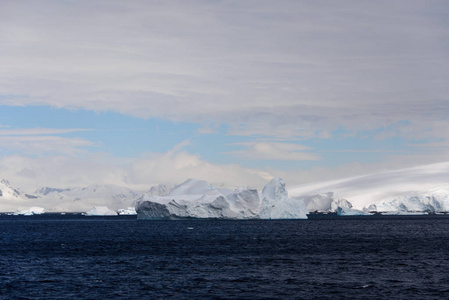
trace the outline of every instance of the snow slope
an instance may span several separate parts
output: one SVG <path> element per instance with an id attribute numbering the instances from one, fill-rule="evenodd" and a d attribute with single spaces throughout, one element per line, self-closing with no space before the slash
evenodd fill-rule
<path id="1" fill-rule="evenodd" d="M 170 191 L 175 187 L 173 186 L 166 185 L 162 184 L 160 184 L 156 186 L 152 186 L 148 192 L 146 192 L 147 195 L 156 196 L 164 196 L 168 195 Z"/>
<path id="2" fill-rule="evenodd" d="M 93 185 L 85 187 L 78 187 L 62 189 L 57 188 L 43 187 L 37 189 L 31 193 L 25 193 L 13 188 L 7 180 L 0 180 L 0 212 L 23 212 L 29 210 L 30 207 L 38 206 L 44 208 L 46 212 L 81 212 L 86 211 L 95 206 L 107 206 L 116 211 L 121 208 L 126 207 L 134 207 L 136 201 L 140 194 L 127 188 L 113 185 Z"/>
<path id="3" fill-rule="evenodd" d="M 77 212 L 87 211 L 94 207 L 106 206 L 115 212 L 122 208 L 121 213 L 133 213 L 133 211 L 123 207 L 134 207 L 141 218 L 191 217 L 198 218 L 223 218 L 240 219 L 263 218 L 269 219 L 294 218 L 304 218 L 307 211 L 337 211 L 341 214 L 350 215 L 373 211 L 403 214 L 404 213 L 449 212 L 449 162 L 379 173 L 327 182 L 290 187 L 288 192 L 282 179 L 274 179 L 265 186 L 262 192 L 249 188 L 239 188 L 235 190 L 218 189 L 201 180 L 190 179 L 175 187 L 161 185 L 153 187 L 144 195 L 126 188 L 112 185 L 95 185 L 63 189 L 46 187 L 40 188 L 29 194 L 11 186 L 7 180 L 0 180 L 0 212 L 28 212 L 33 206 L 42 208 L 47 212 Z"/>
<path id="4" fill-rule="evenodd" d="M 0 211 L 5 212 L 25 211 L 31 206 L 34 204 L 29 203 L 27 196 L 11 186 L 7 180 L 1 179 L 0 182 Z"/>
<path id="5" fill-rule="evenodd" d="M 39 203 L 44 203 L 43 206 L 47 206 L 47 211 L 86 211 L 93 206 L 107 206 L 116 211 L 120 208 L 134 206 L 139 194 L 127 188 L 113 185 L 92 185 L 85 187 L 79 187 L 64 189 L 57 189 L 45 187 L 37 189 L 33 195 L 39 198 Z"/>
<path id="6" fill-rule="evenodd" d="M 292 197 L 298 199 L 304 199 L 308 210 L 331 210 L 331 203 L 337 199 L 347 199 L 352 205 L 353 209 L 360 210 L 395 211 L 403 212 L 424 211 L 441 211 L 449 208 L 449 162 L 373 174 L 328 182 L 303 185 L 289 188 L 289 192 Z"/>

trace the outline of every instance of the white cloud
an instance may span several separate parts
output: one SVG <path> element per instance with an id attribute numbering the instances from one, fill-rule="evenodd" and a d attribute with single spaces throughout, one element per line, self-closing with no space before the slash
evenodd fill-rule
<path id="1" fill-rule="evenodd" d="M 290 143 L 272 142 L 246 142 L 242 143 L 237 143 L 236 145 L 244 146 L 247 149 L 230 152 L 227 153 L 238 156 L 245 159 L 258 160 L 285 160 L 290 161 L 313 160 L 319 160 L 318 156 L 312 153 L 304 151 L 311 150 L 310 147 Z"/>
<path id="2" fill-rule="evenodd" d="M 205 180 L 214 185 L 235 188 L 242 185 L 261 187 L 269 180 L 274 177 L 266 171 L 242 167 L 235 164 L 220 165 L 211 163 L 203 160 L 200 157 L 184 152 L 179 153 L 153 154 L 134 160 L 132 164 L 127 177 L 127 181 L 132 182 L 141 186 L 147 186 L 159 183 L 179 183 L 188 178 L 196 178 Z"/>
<path id="3" fill-rule="evenodd" d="M 65 188 L 66 187 L 87 186 L 91 184 L 123 184 L 124 170 L 115 163 L 107 163 L 109 157 L 99 154 L 81 157 L 79 156 L 55 155 L 38 157 L 25 156 L 16 154 L 2 157 L 0 161 L 2 166 L 0 170 L 0 178 L 7 179 L 15 186 L 23 188 L 27 191 L 32 192 L 35 188 L 40 186 L 59 187 Z"/>
<path id="4" fill-rule="evenodd" d="M 28 155 L 49 155 L 47 154 L 57 155 L 61 154 L 68 155 L 77 155 L 86 151 L 82 149 L 86 147 L 99 146 L 92 142 L 78 137 L 71 138 L 58 136 L 58 134 L 62 134 L 86 131 L 90 131 L 90 129 L 78 129 L 70 128 L 66 129 L 50 128 L 15 128 L 1 129 L 0 127 L 0 149 L 4 151 L 21 153 Z"/>
<path id="5" fill-rule="evenodd" d="M 30 135 L 51 135 L 69 133 L 86 131 L 90 131 L 90 129 L 71 129 L 73 128 L 68 129 L 48 128 L 23 128 L 5 129 L 1 129 L 2 127 L 0 126 L 0 136 L 9 136 Z M 9 128 L 9 126 L 5 126 L 5 128 Z"/>
<path id="6" fill-rule="evenodd" d="M 89 141 L 79 138 L 69 138 L 54 136 L 4 136 L 0 135 L 0 149 L 9 151 L 13 151 L 29 155 L 58 154 L 74 155 L 83 152 L 82 147 L 94 146 L 95 144 Z"/>
<path id="7" fill-rule="evenodd" d="M 0 13 L 0 37 L 2 41 L 0 61 L 0 104 L 15 105 L 46 105 L 104 111 L 111 110 L 145 118 L 162 116 L 171 120 L 200 122 L 206 124 L 231 124 L 230 134 L 312 138 L 332 136 L 332 132 L 340 127 L 355 131 L 363 129 L 370 130 L 386 127 L 406 119 L 415 135 L 426 136 L 424 128 L 432 127 L 434 136 L 447 138 L 448 121 L 446 117 L 449 89 L 446 80 L 449 66 L 445 58 L 449 39 L 448 25 L 445 19 L 448 10 L 445 1 L 381 1 L 371 2 L 351 1 L 335 2 L 271 1 L 186 2 L 108 1 L 81 1 L 73 2 L 48 0 L 41 2 L 2 1 Z"/>
<path id="8" fill-rule="evenodd" d="M 247 185 L 260 188 L 274 176 L 270 172 L 258 169 L 245 168 L 235 164 L 215 164 L 205 161 L 196 155 L 190 154 L 181 149 L 188 142 L 184 142 L 165 153 L 148 153 L 138 158 L 130 159 L 119 158 L 99 153 L 92 155 L 87 154 L 80 156 L 57 155 L 38 157 L 30 157 L 19 155 L 6 156 L 0 159 L 0 178 L 5 178 L 15 185 L 27 189 L 33 189 L 37 186 L 63 187 L 85 186 L 93 184 L 112 184 L 144 191 L 153 185 L 161 183 L 172 184 L 178 184 L 189 178 L 203 179 L 214 185 L 235 188 L 241 185 Z"/>
<path id="9" fill-rule="evenodd" d="M 448 7 L 445 1 L 311 1 L 178 1 L 27 1 L 2 0 L 0 6 L 0 105 L 41 105 L 98 111 L 112 111 L 144 118 L 154 117 L 177 121 L 202 123 L 198 133 L 204 134 L 227 128 L 227 134 L 285 142 L 249 142 L 240 144 L 244 149 L 231 153 L 247 159 L 318 160 L 320 153 L 286 141 L 305 139 L 361 137 L 382 139 L 398 137 L 413 144 L 432 142 L 409 155 L 387 157 L 387 161 L 370 165 L 353 163 L 348 165 L 290 172 L 266 169 L 251 169 L 232 164 L 224 165 L 213 164 L 196 155 L 182 151 L 182 146 L 167 153 L 152 153 L 130 160 L 89 154 L 84 150 L 97 144 L 84 139 L 57 136 L 66 133 L 73 133 L 81 129 L 12 129 L 0 124 L 0 149 L 40 156 L 36 158 L 17 155 L 2 158 L 0 175 L 23 184 L 43 184 L 53 186 L 86 185 L 95 182 L 143 187 L 152 184 L 182 181 L 189 177 L 205 179 L 214 183 L 259 185 L 272 176 L 283 176 L 289 184 L 328 179 L 391 167 L 448 160 L 444 145 L 449 137 L 448 99 L 449 87 L 447 83 L 449 34 L 447 18 Z"/>

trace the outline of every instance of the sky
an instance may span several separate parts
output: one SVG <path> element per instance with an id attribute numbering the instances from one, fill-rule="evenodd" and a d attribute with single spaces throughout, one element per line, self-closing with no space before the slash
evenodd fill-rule
<path id="1" fill-rule="evenodd" d="M 408 1 L 251 1 L 141 1 L 59 0 L 17 1 L 1 0 L 0 5 L 0 176 L 16 186 L 30 189 L 37 186 L 68 187 L 96 184 L 114 184 L 144 191 L 153 185 L 180 183 L 189 178 L 203 179 L 217 186 L 235 187 L 242 186 L 262 187 L 272 177 L 283 177 L 288 186 L 449 161 L 449 2 L 444 0 Z"/>

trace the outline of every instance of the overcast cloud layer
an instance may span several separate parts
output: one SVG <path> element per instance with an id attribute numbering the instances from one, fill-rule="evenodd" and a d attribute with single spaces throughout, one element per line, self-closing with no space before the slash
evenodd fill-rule
<path id="1" fill-rule="evenodd" d="M 448 65 L 449 37 L 447 12 L 449 4 L 445 1 L 258 1 L 159 1 L 3 1 L 0 5 L 0 38 L 2 42 L 0 61 L 0 91 L 2 104 L 19 105 L 42 104 L 60 107 L 79 107 L 95 110 L 112 110 L 143 117 L 161 116 L 184 121 L 230 123 L 234 134 L 253 134 L 309 137 L 329 133 L 341 126 L 350 130 L 373 129 L 392 125 L 401 120 L 408 120 L 415 133 L 423 135 L 427 129 L 440 126 L 448 110 Z M 447 135 L 440 131 L 431 135 Z"/>
<path id="2" fill-rule="evenodd" d="M 112 111 L 141 118 L 157 118 L 201 124 L 200 134 L 213 133 L 224 124 L 227 134 L 260 139 L 236 143 L 242 149 L 225 153 L 243 159 L 292 161 L 299 160 L 318 161 L 321 155 L 301 141 L 354 138 L 376 140 L 399 138 L 408 142 L 413 149 L 419 146 L 423 154 L 412 163 L 413 157 L 403 165 L 448 160 L 449 97 L 449 1 L 140 1 L 4 1 L 0 3 L 0 105 L 41 106 L 99 111 Z M 0 119 L 0 146 L 28 154 L 38 150 L 51 154 L 54 148 L 62 155 L 84 152 L 79 148 L 93 146 L 94 142 L 76 137 L 62 137 L 63 133 L 76 132 L 80 129 L 34 128 L 19 130 L 1 127 L 7 125 Z M 225 167 L 236 174 L 259 174 L 256 180 L 246 176 L 249 185 L 272 175 L 231 164 Z M 126 175 L 120 175 L 122 184 L 132 177 L 137 185 L 149 177 L 137 169 Z M 212 167 L 193 154 L 186 161 L 198 160 L 197 165 Z M 171 161 L 182 154 L 161 154 Z M 192 177 L 195 172 L 186 172 L 183 176 Z M 137 166 L 143 158 L 135 158 Z M 224 175 L 222 181 L 231 179 Z"/>

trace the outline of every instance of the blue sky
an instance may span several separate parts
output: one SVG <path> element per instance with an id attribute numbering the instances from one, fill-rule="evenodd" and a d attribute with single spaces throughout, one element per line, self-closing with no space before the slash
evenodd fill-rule
<path id="1" fill-rule="evenodd" d="M 117 157 L 131 158 L 147 152 L 156 152 L 165 153 L 184 141 L 188 141 L 184 147 L 187 151 L 197 153 L 203 158 L 218 164 L 229 164 L 235 162 L 248 167 L 259 167 L 263 165 L 273 167 L 281 165 L 285 168 L 292 165 L 292 161 L 296 162 L 293 167 L 300 167 L 308 169 L 314 165 L 320 166 L 344 164 L 356 160 L 363 163 L 378 161 L 384 154 L 395 153 L 406 153 L 410 151 L 407 147 L 406 142 L 397 137 L 388 139 L 375 140 L 361 135 L 370 133 L 362 132 L 352 137 L 345 137 L 346 132 L 342 130 L 336 130 L 331 138 L 284 141 L 285 145 L 303 145 L 304 152 L 316 154 L 316 159 L 292 159 L 283 164 L 281 159 L 258 159 L 240 158 L 238 152 L 245 148 L 245 143 L 273 143 L 268 138 L 266 142 L 260 137 L 244 137 L 236 135 L 228 135 L 225 128 L 218 128 L 212 132 L 205 133 L 201 132 L 201 124 L 168 121 L 155 118 L 145 119 L 112 112 L 97 112 L 78 109 L 58 109 L 45 106 L 33 107 L 2 106 L 1 111 L 2 129 L 4 136 L 57 136 L 63 138 L 80 138 L 89 143 L 78 147 L 88 152 L 105 152 Z M 43 155 L 54 152 L 53 149 L 34 154 Z M 4 147 L 5 153 L 15 153 Z M 34 129 L 32 133 L 20 131 Z M 27 152 L 18 150 L 17 153 L 23 154 Z M 62 130 L 62 133 L 50 130 Z"/>
<path id="2" fill-rule="evenodd" d="M 281 176 L 291 185 L 444 161 L 448 160 L 449 62 L 449 9 L 447 1 L 280 1 L 275 3 L 271 1 L 163 1 L 48 1 L 3 1 L 0 5 L 0 114 L 0 176 L 20 185 L 34 186 L 47 185 L 58 187 L 99 183 L 109 183 L 143 189 L 157 183 L 177 183 L 192 177 L 230 186 L 249 185 L 262 186 L 270 177 Z"/>

